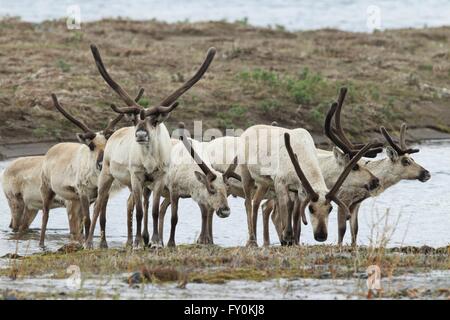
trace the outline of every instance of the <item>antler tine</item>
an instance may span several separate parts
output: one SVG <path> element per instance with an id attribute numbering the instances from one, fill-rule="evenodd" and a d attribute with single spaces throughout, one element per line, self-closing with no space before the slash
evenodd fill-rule
<path id="1" fill-rule="evenodd" d="M 232 177 L 239 181 L 242 181 L 241 177 L 235 171 L 236 168 L 238 164 L 238 157 L 236 156 L 233 160 L 233 161 L 227 169 L 223 175 L 224 178 L 227 179 Z"/>
<path id="2" fill-rule="evenodd" d="M 204 61 L 200 67 L 194 75 L 180 87 L 160 102 L 159 106 L 168 106 L 172 104 L 183 94 L 198 82 L 205 73 L 209 67 L 216 53 L 216 49 L 212 46 L 208 51 L 206 57 Z"/>
<path id="3" fill-rule="evenodd" d="M 139 110 L 143 108 L 133 100 L 130 96 L 118 83 L 113 80 L 107 71 L 104 65 L 100 54 L 98 49 L 96 45 L 92 44 L 90 47 L 96 64 L 99 72 L 103 78 L 107 83 L 119 96 L 126 104 L 129 107 Z M 121 113 L 131 113 L 127 107 L 127 109 L 123 108 Z M 137 112 L 132 112 L 135 113 Z"/>
<path id="4" fill-rule="evenodd" d="M 144 118 L 145 117 L 157 114 L 165 114 L 169 113 L 175 109 L 179 104 L 177 101 L 175 102 L 174 102 L 170 105 L 166 107 L 162 106 L 153 107 L 147 110 L 143 110 L 144 114 Z"/>
<path id="5" fill-rule="evenodd" d="M 352 150 L 335 135 L 335 130 L 332 129 L 331 125 L 331 121 L 338 105 L 336 102 L 333 102 L 326 116 L 324 125 L 325 135 L 337 146 L 345 153 L 352 154 Z"/>
<path id="6" fill-rule="evenodd" d="M 329 199 L 335 200 L 337 192 L 342 185 L 345 180 L 350 173 L 352 169 L 365 153 L 371 148 L 372 148 L 372 144 L 368 143 L 361 149 L 358 152 L 351 160 L 346 166 L 343 171 L 338 178 L 336 182 L 326 196 Z"/>
<path id="7" fill-rule="evenodd" d="M 341 121 L 341 112 L 342 108 L 347 92 L 348 91 L 346 87 L 342 87 L 340 90 L 338 99 L 337 106 L 334 116 L 336 129 L 336 132 L 339 137 L 342 141 L 344 143 L 351 149 L 355 149 L 355 147 L 345 135 L 342 128 Z"/>
<path id="8" fill-rule="evenodd" d="M 400 136 L 400 147 L 405 150 L 406 149 L 408 149 L 406 145 L 406 133 L 407 127 L 406 123 L 402 123 L 401 127 Z"/>
<path id="9" fill-rule="evenodd" d="M 303 187 L 307 193 L 309 198 L 313 201 L 317 201 L 319 196 L 318 195 L 314 190 L 302 170 L 299 164 L 297 156 L 294 152 L 291 146 L 290 141 L 290 137 L 289 133 L 286 132 L 284 135 L 284 139 L 286 148 L 292 163 L 297 174 L 301 182 Z"/>
<path id="10" fill-rule="evenodd" d="M 391 147 L 400 155 L 404 154 L 403 150 L 400 147 L 400 146 L 395 143 L 393 139 L 388 132 L 384 126 L 381 126 L 380 129 L 381 132 L 384 137 Z"/>
<path id="11" fill-rule="evenodd" d="M 180 136 L 180 139 L 183 143 L 186 148 L 190 153 L 191 156 L 206 176 L 212 181 L 216 178 L 216 176 L 203 161 L 194 149 L 191 143 L 186 136 L 184 132 L 184 130 L 182 130 L 182 132 Z"/>
<path id="12" fill-rule="evenodd" d="M 53 102 L 54 105 L 58 111 L 62 114 L 70 121 L 84 131 L 84 132 L 89 133 L 93 133 L 93 131 L 83 123 L 75 118 L 66 111 L 60 104 L 55 94 L 52 93 L 51 95 Z"/>
<path id="13" fill-rule="evenodd" d="M 108 125 L 107 126 L 104 130 L 104 131 L 106 134 L 111 133 L 114 131 L 114 128 L 121 119 L 123 118 L 124 114 L 119 112 L 120 114 L 114 119 L 109 121 Z M 138 102 L 142 96 L 144 92 L 144 88 L 140 88 L 137 95 L 135 99 L 135 102 Z M 113 107 L 117 109 L 117 107 L 115 106 Z M 111 108 L 113 106 L 112 104 Z"/>
<path id="14" fill-rule="evenodd" d="M 335 135 L 348 147 L 348 149 L 352 150 L 354 156 L 357 152 L 357 151 L 364 147 L 365 144 L 353 144 L 347 137 L 342 127 L 341 120 L 341 113 L 343 104 L 348 90 L 345 86 L 340 89 L 337 106 L 334 116 L 334 122 L 337 130 L 332 130 Z M 365 157 L 374 158 L 376 157 L 378 153 L 382 152 L 382 148 L 383 144 L 377 142 L 372 144 L 372 148 L 366 152 Z"/>

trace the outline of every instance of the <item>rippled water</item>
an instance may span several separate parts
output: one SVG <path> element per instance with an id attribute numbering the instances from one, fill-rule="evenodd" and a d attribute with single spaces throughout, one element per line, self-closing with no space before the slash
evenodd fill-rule
<path id="1" fill-rule="evenodd" d="M 176 0 L 167 1 L 147 0 L 126 1 L 120 0 L 103 1 L 97 0 L 20 0 L 16 1 L 0 0 L 0 16 L 5 15 L 18 16 L 27 21 L 38 22 L 49 19 L 57 19 L 67 16 L 67 7 L 75 4 L 79 6 L 81 11 L 81 21 L 90 21 L 108 17 L 127 17 L 135 20 L 156 19 L 169 22 L 184 21 L 184 20 L 195 21 L 220 20 L 225 19 L 229 21 L 248 19 L 248 23 L 259 26 L 283 26 L 290 30 L 306 30 L 330 27 L 353 31 L 369 32 L 367 24 L 379 20 L 380 29 L 433 26 L 450 25 L 450 2 L 446 0 L 402 0 L 398 1 L 382 0 L 320 0 L 248 0 L 244 1 L 232 0 L 225 1 L 213 0 L 196 0 L 192 1 Z"/>
<path id="2" fill-rule="evenodd" d="M 425 183 L 414 181 L 402 181 L 377 198 L 367 200 L 360 209 L 358 244 L 368 245 L 376 236 L 376 231 L 383 232 L 384 220 L 376 226 L 374 222 L 389 209 L 390 211 L 388 226 L 396 228 L 389 243 L 390 246 L 405 245 L 427 245 L 435 247 L 449 245 L 450 238 L 450 141 L 429 143 L 420 146 L 421 152 L 414 155 L 414 159 L 432 173 L 432 179 Z M 231 212 L 230 218 L 222 219 L 215 217 L 213 230 L 215 243 L 224 246 L 236 246 L 245 245 L 247 238 L 246 216 L 242 199 L 229 197 Z M 0 197 L 0 256 L 18 250 L 21 254 L 39 251 L 38 243 L 41 213 L 30 227 L 34 230 L 23 241 L 10 240 L 12 235 L 8 227 L 10 219 L 9 208 L 2 191 Z M 107 220 L 107 238 L 110 246 L 123 246 L 126 241 L 126 199 L 129 193 L 125 190 L 109 201 Z M 198 206 L 190 199 L 180 200 L 179 215 L 176 237 L 177 243 L 194 243 L 200 231 L 201 217 Z M 54 209 L 50 213 L 46 244 L 50 249 L 54 249 L 68 242 L 68 227 L 67 216 L 64 209 Z M 337 225 L 335 209 L 330 217 L 328 243 L 334 244 L 337 240 Z M 302 228 L 301 242 L 308 244 L 315 243 L 310 225 Z M 165 232 L 164 239 L 167 240 L 170 227 L 170 207 L 165 220 Z M 258 243 L 262 244 L 262 220 L 260 215 L 258 219 Z M 274 244 L 278 244 L 276 233 L 271 224 L 271 239 Z M 345 242 L 350 242 L 350 230 L 346 235 Z M 0 167 L 4 168 L 8 162 L 0 162 Z"/>

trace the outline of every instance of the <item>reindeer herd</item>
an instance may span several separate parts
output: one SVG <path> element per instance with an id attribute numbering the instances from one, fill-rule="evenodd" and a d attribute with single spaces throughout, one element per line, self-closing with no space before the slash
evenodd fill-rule
<path id="1" fill-rule="evenodd" d="M 417 180 L 424 182 L 430 179 L 430 173 L 414 161 L 410 155 L 419 151 L 406 146 L 406 124 L 402 125 L 399 138 L 396 142 L 383 126 L 379 129 L 387 144 L 374 141 L 366 144 L 354 143 L 346 135 L 341 125 L 341 113 L 347 91 L 343 87 L 336 102 L 332 103 L 324 122 L 324 132 L 334 145 L 332 151 L 317 149 L 310 133 L 303 128 L 287 129 L 276 125 L 255 125 L 248 128 L 239 136 L 218 137 L 208 142 L 200 142 L 188 137 L 182 123 L 178 129 L 178 138 L 171 138 L 164 122 L 178 106 L 177 100 L 200 80 L 208 69 L 216 53 L 214 48 L 209 49 L 204 61 L 192 77 L 155 106 L 144 109 L 139 102 L 145 90 L 140 89 L 135 99 L 109 75 L 96 45 L 91 45 L 91 50 L 100 75 L 126 106 L 111 105 L 112 110 L 118 114 L 104 129 L 96 132 L 74 117 L 61 105 L 55 94 L 51 95 L 54 106 L 63 116 L 82 130 L 77 136 L 79 142 L 60 143 L 50 148 L 44 156 L 23 157 L 15 160 L 2 172 L 2 186 L 11 211 L 10 228 L 20 236 L 28 230 L 40 209 L 43 213 L 39 245 L 43 247 L 50 209 L 64 206 L 67 210 L 71 240 L 81 242 L 88 249 L 93 247 L 93 237 L 97 222 L 100 217 L 100 248 L 107 248 L 106 229 L 107 200 L 124 187 L 131 191 L 127 203 L 127 245 L 138 248 L 147 245 L 158 247 L 163 246 L 164 215 L 171 206 L 171 228 L 167 246 L 175 246 L 175 236 L 178 219 L 178 203 L 180 198 L 191 198 L 199 205 L 202 221 L 198 244 L 213 244 L 213 222 L 214 212 L 223 219 L 230 215 L 228 196 L 244 198 L 248 229 L 248 246 L 257 246 L 257 225 L 258 211 L 262 208 L 264 245 L 270 245 L 269 224 L 271 219 L 282 245 L 300 244 L 301 225 L 310 222 L 315 240 L 323 243 L 328 237 L 328 218 L 335 202 L 338 209 L 338 244 L 342 244 L 348 220 L 351 228 L 352 245 L 356 245 L 358 229 L 358 211 L 363 200 L 379 194 L 401 180 Z M 115 130 L 115 126 L 124 118 L 134 125 Z M 148 229 L 148 215 L 150 202 L 153 226 L 151 238 Z M 376 157 L 384 148 L 387 154 L 384 159 L 368 160 Z M 135 211 L 136 232 L 133 242 L 133 215 Z M 90 205 L 94 204 L 91 216 Z"/>

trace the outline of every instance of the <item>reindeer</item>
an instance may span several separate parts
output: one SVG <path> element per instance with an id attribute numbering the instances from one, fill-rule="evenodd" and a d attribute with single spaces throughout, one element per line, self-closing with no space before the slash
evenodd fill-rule
<path id="1" fill-rule="evenodd" d="M 155 246 L 161 246 L 158 230 L 159 202 L 163 187 L 164 176 L 169 166 L 171 150 L 171 143 L 169 133 L 163 122 L 177 106 L 177 99 L 199 81 L 208 68 L 214 57 L 216 51 L 213 47 L 209 49 L 206 58 L 201 66 L 194 75 L 180 87 L 160 102 L 158 106 L 145 109 L 134 101 L 124 89 L 110 77 L 104 65 L 96 45 L 90 45 L 99 72 L 108 85 L 114 90 L 127 106 L 120 108 L 112 105 L 113 110 L 118 113 L 135 116 L 136 122 L 135 126 L 123 128 L 117 131 L 111 136 L 105 149 L 103 166 L 98 183 L 98 197 L 95 204 L 92 222 L 88 238 L 85 244 L 85 248 L 93 248 L 93 236 L 97 219 L 101 211 L 100 225 L 101 229 L 101 247 L 107 247 L 105 231 L 106 221 L 106 214 L 105 210 L 111 185 L 115 179 L 129 188 L 133 195 L 133 201 L 136 208 L 136 216 L 137 228 L 134 246 L 139 247 L 143 240 L 146 245 L 149 241 L 147 214 L 144 218 L 144 229 L 141 233 L 143 213 L 142 197 L 145 186 L 153 191 L 152 213 L 153 221 L 153 234 L 150 243 Z M 128 201 L 129 209 L 131 201 Z"/>
<path id="2" fill-rule="evenodd" d="M 56 109 L 71 122 L 81 129 L 84 133 L 78 133 L 77 137 L 80 143 L 60 143 L 50 148 L 44 157 L 42 165 L 40 190 L 42 199 L 42 205 L 43 213 L 40 240 L 40 246 L 44 248 L 44 243 L 49 211 L 56 195 L 62 199 L 75 202 L 79 202 L 80 209 L 82 213 L 86 237 L 88 234 L 90 223 L 89 207 L 92 200 L 96 198 L 97 194 L 97 180 L 102 166 L 104 149 L 108 138 L 113 134 L 115 125 L 122 119 L 123 115 L 119 115 L 114 119 L 110 121 L 105 129 L 99 132 L 95 132 L 67 112 L 60 104 L 55 94 L 52 94 L 53 103 Z M 143 94 L 141 89 L 138 98 Z"/>
<path id="3" fill-rule="evenodd" d="M 289 207 L 289 194 L 291 190 L 299 193 L 299 211 L 304 218 L 305 207 L 309 204 L 314 235 L 317 241 L 325 241 L 327 237 L 327 227 L 328 215 L 332 208 L 331 200 L 348 212 L 348 209 L 336 195 L 336 193 L 361 156 L 374 147 L 368 143 L 347 165 L 332 188 L 327 188 L 319 166 L 316 150 L 313 140 L 309 132 L 303 129 L 290 130 L 271 126 L 257 125 L 247 129 L 240 138 L 245 147 L 245 155 L 239 155 L 239 161 L 246 200 L 246 206 L 247 214 L 252 214 L 252 233 L 248 242 L 256 242 L 256 216 L 261 201 L 269 188 L 273 188 L 284 226 L 283 239 L 287 244 L 293 244 L 292 220 L 291 216 L 292 212 Z M 307 168 L 306 173 L 308 178 L 300 176 L 296 179 L 284 147 L 287 137 L 284 141 L 281 137 L 285 132 L 294 137 L 296 153 L 301 156 L 301 163 Z M 254 182 L 258 185 L 259 190 L 251 200 Z M 265 131 L 267 140 L 263 141 L 261 136 Z M 248 205 L 253 199 L 253 206 Z M 251 149 L 250 144 L 255 147 Z M 274 160 L 279 162 L 274 164 Z M 269 164 L 269 168 L 264 167 Z"/>
<path id="4" fill-rule="evenodd" d="M 419 149 L 408 148 L 406 142 L 406 134 L 407 126 L 404 122 L 401 127 L 399 143 L 395 142 L 384 126 L 380 128 L 381 133 L 389 144 L 386 148 L 387 157 L 383 159 L 366 162 L 366 166 L 375 174 L 379 177 L 381 186 L 377 193 L 373 194 L 363 194 L 365 195 L 354 194 L 349 205 L 350 213 L 350 223 L 352 240 L 351 245 L 356 247 L 358 228 L 358 214 L 361 203 L 366 199 L 380 194 L 390 187 L 403 180 L 418 180 L 421 182 L 427 182 L 431 177 L 430 172 L 414 161 L 410 154 L 419 152 Z M 342 244 L 346 229 L 346 221 L 341 218 L 339 232 L 338 245 Z"/>
<path id="5" fill-rule="evenodd" d="M 42 165 L 44 160 L 44 156 L 32 156 L 28 157 L 22 157 L 15 160 L 3 171 L 3 175 L 2 184 L 4 193 L 11 211 L 11 222 L 9 226 L 14 232 L 19 232 L 19 236 L 27 231 L 34 220 L 38 212 L 42 207 L 42 200 L 40 190 Z M 71 201 L 66 201 L 56 196 L 52 204 L 52 208 L 66 206 L 68 214 L 70 231 L 72 240 L 76 240 L 78 228 L 77 224 L 79 219 L 79 208 L 78 204 Z"/>
<path id="6" fill-rule="evenodd" d="M 202 152 L 204 144 L 187 138 L 183 131 L 180 137 L 182 143 L 175 144 L 172 150 L 170 165 L 165 180 L 165 185 L 168 190 L 170 197 L 170 203 L 172 212 L 170 238 L 168 242 L 168 246 L 175 246 L 175 230 L 178 219 L 178 204 L 179 198 L 192 198 L 200 207 L 202 218 L 202 226 L 200 235 L 197 242 L 201 244 L 213 244 L 212 231 L 212 216 L 215 211 L 218 216 L 224 219 L 230 215 L 230 211 L 227 200 L 228 180 L 232 177 L 237 177 L 234 171 L 237 165 L 237 158 L 230 164 L 224 174 L 222 174 L 212 168 L 206 153 Z M 196 150 L 203 154 L 203 158 L 200 157 Z M 197 171 L 196 168 L 200 168 L 201 172 Z M 162 214 L 160 218 L 165 218 Z"/>

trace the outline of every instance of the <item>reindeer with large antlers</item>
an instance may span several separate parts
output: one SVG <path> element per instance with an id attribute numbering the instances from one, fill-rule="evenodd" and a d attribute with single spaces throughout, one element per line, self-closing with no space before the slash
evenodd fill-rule
<path id="1" fill-rule="evenodd" d="M 314 236 L 317 241 L 325 241 L 327 237 L 327 228 L 328 216 L 332 208 L 331 201 L 335 202 L 340 207 L 347 211 L 348 209 L 337 196 L 337 192 L 360 158 L 374 146 L 367 144 L 347 165 L 333 186 L 329 189 L 326 185 L 318 162 L 317 153 L 313 140 L 309 132 L 303 129 L 295 129 L 291 130 L 272 126 L 258 125 L 247 129 L 240 138 L 245 147 L 245 155 L 239 155 L 239 162 L 247 205 L 249 203 L 248 198 L 253 202 L 251 207 L 246 205 L 247 214 L 252 215 L 252 233 L 249 240 L 256 242 L 256 216 L 261 201 L 268 190 L 273 189 L 276 195 L 276 199 L 284 227 L 282 239 L 286 244 L 293 244 L 294 240 L 292 225 L 292 216 L 293 210 L 289 208 L 289 191 L 298 192 L 299 200 L 299 211 L 304 218 L 305 207 L 309 208 L 313 229 Z M 287 143 L 291 141 L 288 137 L 292 137 L 293 147 L 303 167 L 303 175 L 297 170 L 293 171 L 292 160 L 286 151 Z M 259 191 L 254 195 L 252 190 L 255 182 L 258 186 Z"/>
<path id="2" fill-rule="evenodd" d="M 77 137 L 80 143 L 60 143 L 50 148 L 44 157 L 42 166 L 40 191 L 42 196 L 43 212 L 40 240 L 40 246 L 44 247 L 45 236 L 49 213 L 51 206 L 56 195 L 60 198 L 65 200 L 79 203 L 86 235 L 87 236 L 90 226 L 90 220 L 89 209 L 90 203 L 97 197 L 97 180 L 102 166 L 104 149 L 108 139 L 114 132 L 115 125 L 122 119 L 123 115 L 119 115 L 114 119 L 110 121 L 105 129 L 99 132 L 95 132 L 88 127 L 65 110 L 60 104 L 55 94 L 52 94 L 53 103 L 56 109 L 65 117 L 83 131 L 83 133 L 78 133 Z M 137 99 L 143 94 L 141 89 Z"/>
<path id="3" fill-rule="evenodd" d="M 366 162 L 366 166 L 375 174 L 379 177 L 381 186 L 377 193 L 360 195 L 356 194 L 352 197 L 349 205 L 350 213 L 350 222 L 352 241 L 352 246 L 356 245 L 358 229 L 358 215 L 360 206 L 363 201 L 371 196 L 375 196 L 383 192 L 390 187 L 403 180 L 418 180 L 422 182 L 428 181 L 431 177 L 430 172 L 414 161 L 410 154 L 419 152 L 419 149 L 408 148 L 406 142 L 406 133 L 407 127 L 404 122 L 401 127 L 399 143 L 396 143 L 384 127 L 380 127 L 380 131 L 388 143 L 386 150 L 387 157 L 383 159 Z M 346 229 L 346 221 L 341 218 L 339 232 L 339 236 L 338 243 L 342 244 Z"/>
<path id="4" fill-rule="evenodd" d="M 113 110 L 121 114 L 127 114 L 135 117 L 135 126 L 123 128 L 117 131 L 111 136 L 105 149 L 103 167 L 99 178 L 98 189 L 98 196 L 94 208 L 94 213 L 88 239 L 85 246 L 91 248 L 96 222 L 101 212 L 101 247 L 107 247 L 105 232 L 106 216 L 105 209 L 107 204 L 110 187 L 114 180 L 118 180 L 122 184 L 127 186 L 133 194 L 133 201 L 136 208 L 136 220 L 137 224 L 135 242 L 135 246 L 140 246 L 143 242 L 148 243 L 149 239 L 147 215 L 144 217 L 142 199 L 144 188 L 148 188 L 153 191 L 152 213 L 153 221 L 153 234 L 151 240 L 152 245 L 157 246 L 161 245 L 160 237 L 158 232 L 159 202 L 163 188 L 163 179 L 169 166 L 171 150 L 171 141 L 168 131 L 163 122 L 178 105 L 176 100 L 198 82 L 207 70 L 214 57 L 216 50 L 210 47 L 203 63 L 194 75 L 180 87 L 164 99 L 156 106 L 146 109 L 136 103 L 122 87 L 112 79 L 106 69 L 96 46 L 91 44 L 91 49 L 99 72 L 108 85 L 114 90 L 127 106 L 120 108 L 113 105 Z M 144 228 L 142 232 L 142 218 L 144 219 Z"/>

